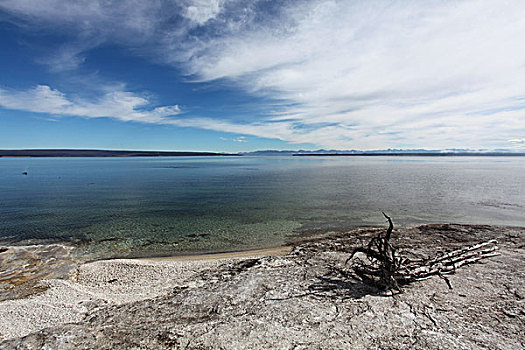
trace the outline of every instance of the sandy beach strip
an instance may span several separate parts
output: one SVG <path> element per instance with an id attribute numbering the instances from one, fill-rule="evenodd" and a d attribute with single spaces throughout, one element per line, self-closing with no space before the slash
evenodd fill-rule
<path id="1" fill-rule="evenodd" d="M 161 257 L 144 258 L 136 259 L 134 260 L 149 261 L 188 261 L 211 260 L 219 259 L 240 258 L 248 258 L 268 256 L 282 256 L 288 254 L 291 250 L 291 246 L 280 246 L 280 247 L 257 249 L 242 251 L 225 252 L 215 253 L 202 254 L 188 255 L 184 255 Z"/>
<path id="2" fill-rule="evenodd" d="M 23 336 L 38 330 L 63 324 L 81 321 L 88 311 L 111 304 L 116 305 L 158 297 L 167 294 L 175 288 L 186 287 L 197 287 L 203 283 L 198 277 L 201 272 L 244 259 L 266 256 L 284 256 L 290 251 L 291 247 L 277 247 L 273 248 L 224 253 L 133 259 L 117 259 L 96 261 L 80 265 L 71 279 L 45 279 L 39 282 L 49 288 L 42 293 L 20 299 L 0 301 L 0 341 Z"/>

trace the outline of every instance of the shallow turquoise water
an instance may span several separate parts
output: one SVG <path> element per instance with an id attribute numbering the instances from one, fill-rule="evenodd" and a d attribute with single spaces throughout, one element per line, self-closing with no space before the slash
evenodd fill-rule
<path id="1" fill-rule="evenodd" d="M 242 157 L 178 157 L 170 158 L 0 158 L 0 242 L 34 243 L 66 240 L 81 244 L 82 253 L 94 257 L 166 255 L 193 252 L 214 252 L 274 246 L 287 240 L 319 230 L 340 230 L 363 225 L 384 225 L 381 210 L 389 213 L 398 225 L 445 222 L 514 225 L 525 225 L 525 157 Z"/>

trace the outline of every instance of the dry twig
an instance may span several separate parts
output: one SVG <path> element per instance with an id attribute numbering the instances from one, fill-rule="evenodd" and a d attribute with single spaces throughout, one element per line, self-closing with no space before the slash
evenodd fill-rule
<path id="1" fill-rule="evenodd" d="M 482 259 L 499 255 L 496 240 L 491 240 L 460 249 L 452 251 L 430 259 L 413 261 L 409 259 L 398 256 L 396 248 L 389 242 L 393 231 L 393 224 L 390 216 L 383 214 L 390 224 L 384 237 L 381 232 L 369 242 L 367 246 L 354 249 L 345 264 L 352 260 L 357 253 L 365 253 L 367 261 L 359 259 L 353 263 L 354 272 L 364 281 L 372 284 L 383 289 L 394 289 L 400 292 L 400 286 L 429 278 L 436 275 L 444 279 L 449 287 L 452 288 L 450 281 L 443 275 L 454 273 L 459 267 L 477 262 Z"/>

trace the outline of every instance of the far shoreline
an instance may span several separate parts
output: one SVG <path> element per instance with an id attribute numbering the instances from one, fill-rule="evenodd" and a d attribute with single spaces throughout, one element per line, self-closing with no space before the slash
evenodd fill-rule
<path id="1" fill-rule="evenodd" d="M 115 157 L 175 157 L 210 156 L 240 156 L 236 154 L 213 152 L 174 151 L 146 151 L 124 150 L 108 150 L 86 149 L 28 149 L 6 150 L 0 150 L 0 158 L 64 158 L 68 157 L 75 158 L 81 157 L 90 158 L 98 157 L 102 158 Z"/>
<path id="2" fill-rule="evenodd" d="M 365 151 L 326 151 L 322 150 L 312 151 L 258 151 L 234 153 L 198 151 L 156 151 L 134 150 L 115 150 L 93 149 L 0 149 L 0 158 L 122 158 L 145 157 L 239 157 L 247 156 L 266 157 L 284 156 L 289 157 L 397 157 L 525 157 L 525 152 L 493 151 L 488 152 L 470 151 L 459 151 L 455 152 L 445 151 L 412 151 L 408 150 L 384 151 L 375 150 Z"/>

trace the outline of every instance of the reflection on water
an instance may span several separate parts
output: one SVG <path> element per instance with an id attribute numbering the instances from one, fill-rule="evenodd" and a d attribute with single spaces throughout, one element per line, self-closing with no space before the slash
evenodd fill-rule
<path id="1" fill-rule="evenodd" d="M 192 157 L 188 158 L 38 158 L 0 159 L 0 240 L 6 243 L 32 244 L 68 241 L 79 245 L 81 254 L 97 257 L 166 255 L 193 252 L 214 252 L 274 246 L 299 235 L 319 230 L 340 230 L 363 225 L 383 225 L 382 211 L 386 211 L 401 225 L 436 222 L 524 225 L 525 187 L 525 157 L 460 157 L 456 158 L 404 157 L 229 157 L 220 158 Z"/>

